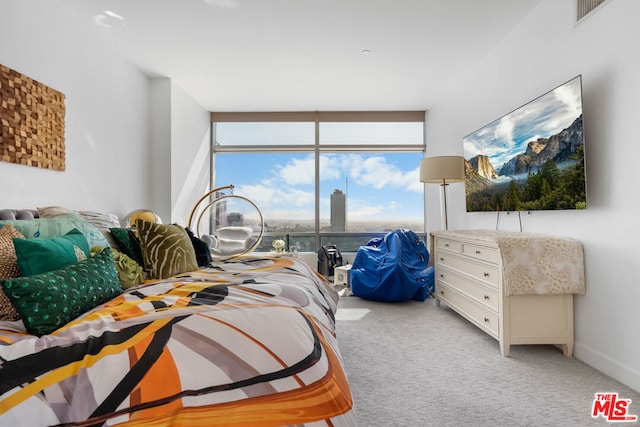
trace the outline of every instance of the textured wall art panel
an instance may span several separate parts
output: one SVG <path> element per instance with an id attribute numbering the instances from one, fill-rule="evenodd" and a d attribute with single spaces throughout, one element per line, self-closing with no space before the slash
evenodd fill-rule
<path id="1" fill-rule="evenodd" d="M 64 94 L 49 87 L 3 65 L 0 65 L 0 121 L 1 125 L 0 140 L 0 160 L 2 161 L 63 171 L 65 167 L 65 98 Z"/>

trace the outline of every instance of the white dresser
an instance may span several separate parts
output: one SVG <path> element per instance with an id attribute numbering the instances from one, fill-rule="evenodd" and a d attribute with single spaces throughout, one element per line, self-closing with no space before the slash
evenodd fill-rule
<path id="1" fill-rule="evenodd" d="M 501 241 L 501 236 L 512 236 L 516 234 L 487 230 L 466 230 L 462 231 L 439 231 L 431 233 L 431 240 L 436 279 L 435 297 L 437 306 L 442 302 L 499 341 L 501 355 L 508 357 L 511 344 L 555 344 L 562 345 L 564 356 L 572 357 L 574 339 L 573 324 L 573 293 L 585 293 L 574 289 L 564 293 L 556 287 L 551 294 L 536 285 L 538 267 L 522 272 L 516 271 L 526 263 L 527 256 L 516 257 L 510 262 L 514 265 L 504 265 Z M 506 287 L 504 279 L 506 270 L 511 274 L 524 274 L 525 280 L 535 292 L 527 291 L 523 294 Z M 547 243 L 549 237 L 533 234 L 517 233 L 516 241 L 526 248 L 533 244 Z M 564 254 L 564 248 L 554 248 L 554 241 L 552 237 L 549 250 L 543 246 L 535 248 L 539 252 L 530 255 L 538 259 L 544 254 L 550 258 L 539 263 L 547 265 L 551 262 L 565 262 L 552 254 L 552 249 L 558 249 Z M 579 278 L 570 277 L 569 281 L 584 280 L 584 268 L 581 263 L 571 274 Z M 580 244 L 575 255 L 582 262 L 582 248 Z M 541 281 L 548 278 L 540 277 Z"/>

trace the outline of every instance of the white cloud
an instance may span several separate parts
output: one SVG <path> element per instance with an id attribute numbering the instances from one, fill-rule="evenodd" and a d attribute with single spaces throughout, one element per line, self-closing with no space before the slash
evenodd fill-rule
<path id="1" fill-rule="evenodd" d="M 327 173 L 324 177 L 321 170 L 321 178 L 337 179 L 341 176 L 347 176 L 359 185 L 373 188 L 377 190 L 388 189 L 404 189 L 417 192 L 422 192 L 422 185 L 419 180 L 419 164 L 415 168 L 409 171 L 404 172 L 395 165 L 387 162 L 387 158 L 383 156 L 366 156 L 355 154 L 331 157 L 327 162 L 333 165 L 333 173 Z M 322 156 L 328 159 L 331 156 Z"/>
<path id="2" fill-rule="evenodd" d="M 338 179 L 342 176 L 344 176 L 344 171 L 348 169 L 348 164 L 338 162 L 339 157 L 329 156 L 320 156 L 320 180 L 333 180 Z"/>
<path id="3" fill-rule="evenodd" d="M 379 214 L 385 210 L 385 207 L 380 205 L 375 206 L 369 205 L 371 206 L 364 206 L 359 209 L 349 209 L 349 219 L 356 220 L 370 219 L 379 216 Z"/>
<path id="4" fill-rule="evenodd" d="M 577 117 L 581 111 L 582 107 L 581 102 L 581 89 L 579 79 L 570 84 L 564 85 L 556 89 L 554 92 L 556 99 L 564 105 L 567 113 L 575 117 Z"/>
<path id="5" fill-rule="evenodd" d="M 298 207 L 312 204 L 315 198 L 313 191 L 307 191 L 288 186 L 276 186 L 263 184 L 253 185 L 243 185 L 238 187 L 237 194 L 241 195 L 251 200 L 263 209 L 267 210 L 282 209 L 285 207 Z"/>
<path id="6" fill-rule="evenodd" d="M 301 159 L 293 158 L 290 162 L 283 166 L 277 165 L 275 174 L 285 182 L 290 185 L 313 185 L 314 181 L 315 162 L 313 156 L 311 156 Z"/>
<path id="7" fill-rule="evenodd" d="M 367 220 L 379 216 L 383 213 L 388 213 L 398 208 L 399 204 L 395 201 L 391 200 L 387 203 L 383 205 L 381 204 L 371 205 L 356 199 L 350 201 L 349 218 L 353 220 Z"/>
<path id="8" fill-rule="evenodd" d="M 496 127 L 494 136 L 497 141 L 500 141 L 500 151 L 507 150 L 511 150 L 514 145 L 514 132 L 515 124 L 512 115 L 507 115 L 500 119 Z"/>

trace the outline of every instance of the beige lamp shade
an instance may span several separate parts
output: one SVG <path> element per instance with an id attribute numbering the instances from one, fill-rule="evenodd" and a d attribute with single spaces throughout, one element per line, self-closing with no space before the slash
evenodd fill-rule
<path id="1" fill-rule="evenodd" d="M 420 167 L 420 182 L 433 183 L 445 184 L 464 181 L 465 177 L 464 164 L 464 158 L 460 156 L 437 156 L 435 157 L 428 157 L 421 160 Z"/>
<path id="2" fill-rule="evenodd" d="M 464 158 L 460 156 L 439 156 L 435 157 L 428 157 L 421 160 L 420 167 L 420 181 L 426 183 L 437 183 L 441 185 L 444 211 L 442 214 L 444 228 L 448 229 L 447 199 L 446 194 L 446 188 L 449 183 L 463 182 L 465 178 Z"/>

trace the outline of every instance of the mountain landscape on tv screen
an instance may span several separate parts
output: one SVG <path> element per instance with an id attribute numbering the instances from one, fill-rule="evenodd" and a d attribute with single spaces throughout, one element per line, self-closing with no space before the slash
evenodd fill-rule
<path id="1" fill-rule="evenodd" d="M 586 192 L 584 162 L 584 142 L 580 79 L 580 75 L 574 79 L 464 138 L 465 158 L 465 183 L 467 211 L 512 211 L 578 209 L 586 209 Z M 570 123 L 565 127 L 544 136 L 543 132 L 564 123 Z"/>

